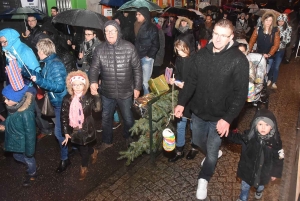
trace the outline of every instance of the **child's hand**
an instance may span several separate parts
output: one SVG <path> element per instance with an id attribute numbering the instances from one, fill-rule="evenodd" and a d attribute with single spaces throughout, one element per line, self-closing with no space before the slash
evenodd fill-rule
<path id="1" fill-rule="evenodd" d="M 36 82 L 36 76 L 31 76 L 31 78 L 30 79 L 34 82 Z"/>
<path id="2" fill-rule="evenodd" d="M 62 145 L 67 145 L 68 141 L 69 137 L 70 138 L 72 137 L 68 134 L 65 134 L 65 139 L 62 143 Z"/>
<path id="3" fill-rule="evenodd" d="M 271 181 L 275 181 L 276 179 L 276 177 L 271 177 Z"/>
<path id="4" fill-rule="evenodd" d="M 5 126 L 4 125 L 0 125 L 0 131 L 5 131 Z"/>
<path id="5" fill-rule="evenodd" d="M 174 84 L 175 80 L 175 78 L 169 78 L 169 82 L 172 86 Z"/>

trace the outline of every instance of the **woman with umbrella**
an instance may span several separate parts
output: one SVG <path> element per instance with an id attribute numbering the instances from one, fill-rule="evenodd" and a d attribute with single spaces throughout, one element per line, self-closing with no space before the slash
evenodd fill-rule
<path id="1" fill-rule="evenodd" d="M 249 48 L 250 52 L 253 51 L 253 47 L 256 42 L 257 45 L 256 52 L 262 54 L 263 57 L 268 60 L 268 65 L 267 72 L 268 72 L 273 61 L 273 57 L 277 50 L 278 50 L 280 42 L 280 33 L 278 28 L 277 28 L 275 15 L 271 12 L 266 12 L 262 17 L 261 21 L 261 25 L 256 28 L 255 28 L 249 42 Z"/>

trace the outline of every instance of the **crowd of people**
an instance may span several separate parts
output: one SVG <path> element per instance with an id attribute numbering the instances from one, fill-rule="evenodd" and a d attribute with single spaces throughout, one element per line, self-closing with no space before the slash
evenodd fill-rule
<path id="1" fill-rule="evenodd" d="M 205 199 L 207 195 L 207 186 L 214 172 L 218 159 L 222 154 L 220 147 L 223 137 L 243 146 L 237 174 L 242 179 L 241 193 L 238 199 L 244 201 L 248 199 L 249 190 L 252 185 L 257 189 L 255 195 L 258 200 L 261 196 L 265 185 L 270 181 L 281 177 L 283 153 L 280 137 L 275 117 L 271 111 L 264 109 L 258 111 L 251 124 L 251 128 L 243 133 L 230 130 L 230 125 L 237 118 L 245 103 L 249 88 L 249 80 L 255 80 L 255 70 L 247 58 L 247 53 L 252 52 L 260 53 L 268 62 L 266 85 L 276 89 L 280 65 L 282 61 L 289 62 L 291 57 L 291 50 L 297 39 L 298 25 L 297 14 L 290 8 L 278 16 L 266 11 L 257 22 L 249 13 L 239 13 L 235 19 L 228 19 L 227 13 L 221 12 L 217 15 L 213 15 L 208 11 L 204 19 L 191 19 L 182 16 L 156 17 L 151 18 L 151 14 L 147 7 L 138 8 L 136 12 L 120 12 L 105 23 L 102 31 L 88 28 L 55 25 L 51 23 L 52 18 L 59 14 L 57 7 L 52 7 L 51 17 L 45 19 L 40 27 L 35 16 L 27 16 L 28 30 L 21 36 L 15 29 L 7 28 L 0 31 L 1 55 L 1 62 L 5 67 L 16 61 L 21 73 L 24 86 L 21 90 L 14 90 L 12 77 L 6 76 L 6 85 L 2 92 L 9 115 L 0 127 L 5 133 L 5 150 L 13 153 L 14 158 L 28 166 L 23 186 L 29 186 L 31 181 L 36 179 L 37 173 L 34 155 L 36 140 L 53 133 L 48 121 L 53 120 L 55 126 L 54 133 L 59 143 L 61 160 L 55 172 L 62 173 L 70 164 L 67 142 L 72 142 L 72 150 L 78 150 L 82 158 L 79 179 L 84 180 L 87 174 L 89 160 L 96 163 L 98 153 L 113 146 L 113 129 L 120 127 L 119 111 L 123 120 L 123 136 L 127 146 L 133 141 L 130 130 L 134 123 L 131 107 L 134 99 L 150 93 L 148 82 L 151 77 L 158 74 L 158 69 L 165 62 L 174 64 L 174 77 L 170 80 L 170 84 L 175 84 L 179 90 L 178 104 L 175 108 L 174 114 L 178 119 L 175 157 L 167 159 L 170 163 L 184 158 L 185 135 L 187 124 L 190 119 L 192 135 L 191 149 L 185 157 L 189 160 L 193 160 L 200 149 L 205 154 L 198 177 L 197 199 Z M 102 137 L 97 148 L 92 146 L 97 137 L 92 111 L 102 112 Z M 41 113 L 40 105 L 44 103 L 47 96 L 56 114 L 47 120 Z M 16 125 L 20 118 L 25 123 Z M 68 34 L 61 32 L 67 28 Z M 36 137 L 36 127 L 39 133 Z"/>

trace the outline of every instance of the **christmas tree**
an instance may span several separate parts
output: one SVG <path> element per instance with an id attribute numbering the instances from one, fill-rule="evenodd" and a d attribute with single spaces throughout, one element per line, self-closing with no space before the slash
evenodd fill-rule
<path id="1" fill-rule="evenodd" d="M 161 96 L 152 106 L 152 120 L 153 140 L 152 149 L 154 153 L 162 150 L 162 131 L 168 127 L 174 130 L 170 121 L 173 117 L 172 113 L 173 107 L 177 105 L 178 90 L 174 90 L 172 98 L 172 92 L 166 94 Z M 122 151 L 118 154 L 122 155 L 117 159 L 119 160 L 127 158 L 126 166 L 130 164 L 133 160 L 144 153 L 150 154 L 150 136 L 149 119 L 149 115 L 147 114 L 142 118 L 136 120 L 134 125 L 131 129 L 132 134 L 139 137 L 138 141 L 131 143 L 129 148 L 125 151 Z M 172 100 L 173 98 L 173 106 L 172 104 Z"/>

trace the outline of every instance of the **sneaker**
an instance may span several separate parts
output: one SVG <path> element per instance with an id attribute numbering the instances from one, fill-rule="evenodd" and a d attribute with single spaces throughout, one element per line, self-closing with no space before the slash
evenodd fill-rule
<path id="1" fill-rule="evenodd" d="M 101 152 L 107 149 L 108 148 L 112 147 L 114 145 L 112 144 L 102 143 L 98 149 L 99 152 Z"/>
<path id="2" fill-rule="evenodd" d="M 113 122 L 113 129 L 117 129 L 120 125 L 121 127 L 121 123 L 119 122 Z"/>
<path id="3" fill-rule="evenodd" d="M 219 159 L 222 155 L 222 151 L 220 149 L 218 153 L 218 157 Z M 203 165 L 206 157 L 202 160 L 201 164 L 201 168 Z"/>
<path id="4" fill-rule="evenodd" d="M 272 82 L 270 81 L 272 80 L 268 80 L 267 85 L 268 86 L 270 86 Z"/>
<path id="5" fill-rule="evenodd" d="M 262 196 L 263 195 L 263 191 L 261 192 L 255 192 L 255 199 L 260 199 Z"/>
<path id="6" fill-rule="evenodd" d="M 207 195 L 207 187 L 208 181 L 204 179 L 200 178 L 202 179 L 198 179 L 198 185 L 196 193 L 196 198 L 202 200 L 206 199 Z"/>
<path id="7" fill-rule="evenodd" d="M 277 89 L 277 87 L 276 83 L 273 83 L 272 85 L 272 89 Z"/>

